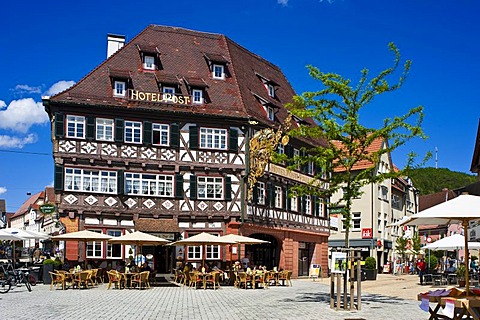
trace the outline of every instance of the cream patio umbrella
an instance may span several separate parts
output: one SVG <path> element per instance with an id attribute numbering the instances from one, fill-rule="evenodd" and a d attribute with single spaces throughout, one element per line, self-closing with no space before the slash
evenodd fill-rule
<path id="1" fill-rule="evenodd" d="M 431 207 L 411 216 L 409 220 L 404 223 L 404 225 L 422 225 L 435 224 L 439 225 L 444 224 L 461 223 L 465 230 L 466 235 L 467 233 L 470 220 L 471 221 L 480 219 L 480 197 L 471 195 L 461 195 L 453 199 Z M 469 264 L 468 266 L 469 257 L 468 242 L 467 237 L 464 237 L 464 246 L 466 255 L 465 257 L 466 273 L 465 277 L 466 281 L 466 294 L 469 295 Z"/>
<path id="2" fill-rule="evenodd" d="M 135 252 L 137 251 L 137 247 L 140 247 L 144 245 L 163 245 L 171 242 L 160 237 L 155 236 L 140 231 L 136 231 L 132 233 L 126 233 L 125 235 L 118 237 L 114 237 L 107 241 L 112 244 L 126 244 L 135 245 Z M 137 252 L 135 253 L 136 257 Z"/>
<path id="3" fill-rule="evenodd" d="M 221 238 L 230 240 L 234 241 L 238 244 L 251 245 L 270 243 L 269 241 L 262 240 L 250 237 L 240 235 L 232 234 L 228 234 L 221 237 Z M 239 249 L 238 255 L 241 259 L 241 253 Z"/>
<path id="4" fill-rule="evenodd" d="M 235 241 L 227 239 L 223 239 L 222 237 L 216 236 L 208 233 L 202 232 L 202 233 L 195 235 L 191 237 L 174 242 L 169 245 L 197 246 L 202 246 L 203 253 L 202 256 L 202 268 L 205 264 L 205 245 L 225 245 L 238 243 Z"/>
<path id="5" fill-rule="evenodd" d="M 110 239 L 113 237 L 100 233 L 86 230 L 82 230 L 77 232 L 67 233 L 56 236 L 51 237 L 52 240 L 63 241 L 80 241 L 85 243 L 92 241 L 105 241 Z M 84 258 L 85 264 L 86 266 L 86 249 L 85 247 L 84 254 Z"/>

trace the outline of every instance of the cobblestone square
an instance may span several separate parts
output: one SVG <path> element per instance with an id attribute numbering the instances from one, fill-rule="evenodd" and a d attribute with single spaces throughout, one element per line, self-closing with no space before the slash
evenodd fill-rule
<path id="1" fill-rule="evenodd" d="M 107 284 L 100 284 L 98 287 L 86 290 L 69 289 L 64 291 L 55 289 L 51 291 L 49 285 L 37 284 L 30 293 L 23 287 L 17 287 L 6 294 L 0 295 L 0 303 L 3 307 L 1 318 L 6 319 L 150 319 L 302 319 L 390 319 L 388 320 L 428 319 L 428 313 L 419 309 L 419 301 L 366 293 L 362 295 L 362 311 L 335 311 L 329 308 L 329 288 L 327 280 L 317 281 L 302 279 L 293 281 L 293 287 L 272 287 L 268 289 L 245 290 L 225 286 L 218 290 L 207 290 L 173 286 L 153 287 L 147 290 L 129 290 L 107 289 Z"/>

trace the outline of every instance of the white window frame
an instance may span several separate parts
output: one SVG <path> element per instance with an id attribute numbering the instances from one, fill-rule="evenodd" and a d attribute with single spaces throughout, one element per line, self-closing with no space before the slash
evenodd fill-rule
<path id="1" fill-rule="evenodd" d="M 293 152 L 294 158 L 297 158 L 296 162 L 297 161 L 298 163 L 298 157 L 300 157 L 300 150 L 295 148 L 294 149 L 294 154 Z M 302 169 L 301 168 L 300 164 L 298 164 L 296 168 L 298 170 Z"/>
<path id="2" fill-rule="evenodd" d="M 298 197 L 296 196 L 294 196 L 290 198 L 290 210 L 293 211 L 298 212 Z"/>
<path id="3" fill-rule="evenodd" d="M 85 139 L 85 131 L 86 126 L 85 121 L 85 116 L 67 115 L 66 120 L 66 124 L 67 130 L 66 135 L 70 138 Z"/>
<path id="4" fill-rule="evenodd" d="M 187 256 L 189 260 L 199 260 L 203 259 L 203 254 L 205 254 L 205 260 L 218 260 L 221 258 L 220 253 L 221 253 L 219 245 L 205 245 L 205 253 L 203 250 L 203 246 L 188 246 L 187 249 Z M 189 237 L 193 236 L 195 234 L 189 234 Z M 218 235 L 216 234 L 211 234 L 214 235 Z"/>
<path id="5" fill-rule="evenodd" d="M 104 241 L 91 241 L 86 243 L 86 258 L 103 258 L 103 251 Z M 89 229 L 88 231 L 99 233 L 103 233 L 101 229 Z"/>
<path id="6" fill-rule="evenodd" d="M 216 149 L 227 150 L 227 129 L 211 128 L 202 127 L 199 132 L 200 138 L 200 148 L 205 149 Z"/>
<path id="7" fill-rule="evenodd" d="M 114 141 L 114 120 L 112 119 L 100 118 L 96 118 L 96 140 L 101 141 Z"/>
<path id="8" fill-rule="evenodd" d="M 124 81 L 114 81 L 113 95 L 119 97 L 125 97 L 126 95 L 126 82 Z"/>
<path id="9" fill-rule="evenodd" d="M 309 161 L 307 165 L 307 174 L 310 175 L 314 175 L 314 165 L 313 161 Z"/>
<path id="10" fill-rule="evenodd" d="M 174 175 L 156 174 L 141 173 L 125 172 L 125 193 L 129 195 L 151 196 L 158 197 L 167 197 L 171 198 L 174 197 Z"/>
<path id="11" fill-rule="evenodd" d="M 225 78 L 225 66 L 221 64 L 213 64 L 212 69 L 212 77 L 215 79 L 224 80 Z"/>
<path id="12" fill-rule="evenodd" d="M 275 88 L 272 84 L 266 83 L 265 86 L 268 92 L 268 95 L 271 97 L 275 97 Z"/>
<path id="13" fill-rule="evenodd" d="M 379 199 L 383 200 L 387 202 L 389 201 L 388 196 L 388 187 L 381 185 L 379 185 L 378 188 L 378 199 Z"/>
<path id="14" fill-rule="evenodd" d="M 392 194 L 392 200 L 391 198 L 392 204 L 392 208 L 399 210 L 401 209 L 401 200 L 400 196 L 396 194 Z"/>
<path id="15" fill-rule="evenodd" d="M 176 91 L 175 87 L 165 86 L 164 85 L 162 89 L 162 93 L 164 93 L 175 94 L 176 92 Z"/>
<path id="16" fill-rule="evenodd" d="M 123 250 L 123 248 L 121 244 L 112 244 L 108 242 L 107 244 L 106 257 L 108 259 L 121 259 L 123 258 L 122 254 Z M 122 230 L 118 229 L 106 229 L 106 234 L 113 237 L 118 237 L 122 235 Z M 113 253 L 113 249 L 115 245 L 115 248 L 119 248 L 119 255 L 114 257 Z"/>
<path id="17" fill-rule="evenodd" d="M 282 188 L 279 186 L 275 186 L 275 197 L 274 204 L 276 208 L 281 208 L 282 206 L 282 200 L 283 195 L 282 192 Z"/>
<path id="18" fill-rule="evenodd" d="M 155 57 L 150 55 L 144 55 L 143 68 L 147 70 L 155 70 L 156 67 L 155 62 Z"/>
<path id="19" fill-rule="evenodd" d="M 257 182 L 257 203 L 261 205 L 265 205 L 266 201 L 266 197 L 265 193 L 266 193 L 265 187 L 265 183 L 263 182 Z"/>
<path id="20" fill-rule="evenodd" d="M 73 191 L 95 193 L 117 194 L 117 171 L 94 170 L 90 170 L 78 168 L 67 167 L 65 168 L 64 185 L 64 191 Z"/>
<path id="21" fill-rule="evenodd" d="M 141 144 L 142 142 L 142 136 L 143 132 L 142 127 L 142 123 L 137 121 L 128 121 L 128 120 L 124 122 L 124 142 L 126 143 L 130 143 Z"/>
<path id="22" fill-rule="evenodd" d="M 224 178 L 222 177 L 198 176 L 197 179 L 197 195 L 198 199 L 215 200 L 224 200 Z"/>
<path id="23" fill-rule="evenodd" d="M 169 146 L 170 142 L 169 140 L 170 134 L 170 127 L 168 124 L 154 123 L 152 125 L 152 144 L 155 145 L 165 146 Z M 158 140 L 157 142 L 154 135 L 158 134 Z"/>
<path id="24" fill-rule="evenodd" d="M 203 104 L 204 101 L 203 96 L 203 90 L 199 89 L 192 89 L 192 102 L 195 104 Z"/>
<path id="25" fill-rule="evenodd" d="M 188 260 L 198 260 L 202 259 L 202 246 L 188 246 L 188 251 L 187 249 L 188 255 L 187 253 Z"/>
<path id="26" fill-rule="evenodd" d="M 305 206 L 305 210 L 304 210 L 306 215 L 312 215 L 312 200 L 310 195 L 306 195 L 304 200 Z"/>
<path id="27" fill-rule="evenodd" d="M 352 231 L 361 231 L 361 212 L 352 212 Z M 357 227 L 356 225 L 357 223 Z"/>
<path id="28" fill-rule="evenodd" d="M 269 120 L 274 121 L 275 117 L 274 109 L 270 106 L 266 105 L 268 106 L 265 106 L 265 111 L 266 109 L 267 116 Z"/>
<path id="29" fill-rule="evenodd" d="M 284 148 L 285 146 L 280 142 L 279 141 L 277 148 L 277 153 L 280 154 L 285 154 L 285 150 Z"/>

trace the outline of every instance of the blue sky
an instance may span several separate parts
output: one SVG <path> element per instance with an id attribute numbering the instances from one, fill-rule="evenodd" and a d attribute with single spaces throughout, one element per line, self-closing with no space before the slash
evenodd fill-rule
<path id="1" fill-rule="evenodd" d="M 48 119 L 41 103 L 41 96 L 53 94 L 77 82 L 106 58 L 106 33 L 124 34 L 129 41 L 149 24 L 165 25 L 224 34 L 236 42 L 280 67 L 298 94 L 319 89 L 319 83 L 310 79 L 305 66 L 310 63 L 323 71 L 338 73 L 348 78 L 357 79 L 362 68 L 369 68 L 372 75 L 390 66 L 393 58 L 386 45 L 393 41 L 401 51 L 402 58 L 412 60 L 412 69 L 404 86 L 398 91 L 378 98 L 362 116 L 365 124 L 375 127 L 381 126 L 383 118 L 404 114 L 411 108 L 420 105 L 425 107 L 424 129 L 429 140 L 413 141 L 393 154 L 393 162 L 401 167 L 405 164 L 406 153 L 413 151 L 421 155 L 438 147 L 438 166 L 456 171 L 469 172 L 479 118 L 477 110 L 480 79 L 479 5 L 478 1 L 416 0 L 391 1 L 379 0 L 326 0 L 160 1 L 83 1 L 70 3 L 63 1 L 8 1 L 2 5 L 0 52 L 0 100 L 0 197 L 7 200 L 7 211 L 15 211 L 28 197 L 26 192 L 37 193 L 53 182 L 53 160 Z M 426 165 L 435 167 L 435 162 L 433 157 Z"/>

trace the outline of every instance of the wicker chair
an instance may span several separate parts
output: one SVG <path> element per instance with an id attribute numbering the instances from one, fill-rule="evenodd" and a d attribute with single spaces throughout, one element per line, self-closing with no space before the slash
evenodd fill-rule
<path id="1" fill-rule="evenodd" d="M 246 289 L 247 289 L 249 281 L 249 278 L 246 272 L 238 272 L 237 275 L 237 288 L 242 288 L 242 286 Z"/>
<path id="2" fill-rule="evenodd" d="M 267 286 L 273 285 L 277 286 L 278 284 L 278 277 L 276 272 L 272 271 L 268 271 L 267 273 L 266 271 L 265 281 L 267 284 Z"/>
<path id="3" fill-rule="evenodd" d="M 175 271 L 174 282 L 176 283 L 180 283 L 184 282 L 185 275 L 182 270 L 176 269 Z"/>
<path id="4" fill-rule="evenodd" d="M 137 274 L 133 275 L 131 279 L 131 283 L 132 287 L 137 287 L 140 289 L 145 288 L 149 288 L 150 286 L 148 282 L 149 271 L 144 271 Z"/>
<path id="5" fill-rule="evenodd" d="M 111 288 L 112 284 L 117 288 L 120 289 L 121 287 L 122 276 L 117 272 L 117 271 L 111 270 L 107 272 L 109 283 L 107 289 L 107 290 Z"/>
<path id="6" fill-rule="evenodd" d="M 52 290 L 54 286 L 57 287 L 57 285 L 61 285 L 63 291 L 65 288 L 65 275 L 61 273 L 56 273 L 49 271 L 49 272 L 51 279 L 50 290 Z"/>
<path id="7" fill-rule="evenodd" d="M 91 271 L 83 271 L 76 274 L 75 279 L 76 286 L 80 289 L 82 286 L 82 284 L 84 288 L 88 289 L 88 283 L 92 281 L 91 278 Z"/>
<path id="8" fill-rule="evenodd" d="M 189 275 L 189 287 L 195 287 L 196 290 L 198 285 L 203 286 L 203 277 L 197 272 L 190 272 Z"/>
<path id="9" fill-rule="evenodd" d="M 220 273 L 218 272 L 212 271 L 214 272 L 209 273 L 204 276 L 204 288 L 205 290 L 207 286 L 212 286 L 214 290 L 218 287 L 219 289 L 220 287 L 219 281 L 220 277 Z"/>

